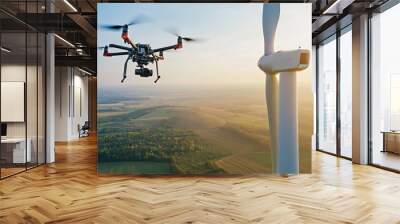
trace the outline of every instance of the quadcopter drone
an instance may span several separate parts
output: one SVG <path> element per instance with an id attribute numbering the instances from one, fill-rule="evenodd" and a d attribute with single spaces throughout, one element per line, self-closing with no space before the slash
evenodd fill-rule
<path id="1" fill-rule="evenodd" d="M 126 73 L 127 71 L 127 65 L 130 60 L 134 63 L 136 63 L 135 75 L 142 77 L 149 77 L 153 76 L 153 70 L 146 67 L 147 65 L 155 63 L 156 67 L 156 74 L 157 76 L 154 82 L 155 84 L 162 77 L 159 75 L 158 62 L 160 60 L 164 60 L 163 52 L 169 50 L 175 50 L 183 48 L 183 41 L 195 41 L 195 39 L 187 37 L 183 37 L 176 33 L 178 32 L 169 31 L 177 37 L 177 43 L 172 45 L 155 49 L 152 49 L 150 45 L 148 44 L 135 43 L 128 35 L 128 27 L 134 25 L 144 22 L 143 17 L 139 17 L 131 21 L 130 23 L 122 25 L 103 25 L 102 28 L 112 30 L 122 30 L 121 38 L 122 38 L 125 44 L 129 44 L 130 47 L 114 44 L 110 44 L 100 49 L 104 49 L 103 56 L 107 57 L 127 55 L 126 60 L 124 64 L 123 76 L 121 82 L 124 82 L 127 77 Z M 109 52 L 109 48 L 115 48 L 124 51 L 120 52 Z"/>

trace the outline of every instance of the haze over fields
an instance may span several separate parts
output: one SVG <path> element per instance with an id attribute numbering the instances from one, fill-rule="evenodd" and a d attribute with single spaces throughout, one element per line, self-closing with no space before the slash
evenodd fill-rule
<path id="1" fill-rule="evenodd" d="M 202 87 L 192 87 L 160 88 L 139 88 L 134 90 L 108 89 L 99 93 L 99 120 L 98 124 L 99 132 L 99 171 L 106 173 L 155 174 L 219 174 L 223 173 L 234 174 L 270 173 L 273 161 L 268 141 L 267 111 L 265 103 L 263 87 L 258 86 Z M 301 164 L 306 163 L 307 151 L 303 150 Z"/>

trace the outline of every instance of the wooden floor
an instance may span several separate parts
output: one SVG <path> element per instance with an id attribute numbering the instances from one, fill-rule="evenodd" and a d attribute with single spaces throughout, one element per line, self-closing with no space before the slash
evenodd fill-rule
<path id="1" fill-rule="evenodd" d="M 17 173 L 25 171 L 26 169 L 25 167 L 21 168 L 23 167 L 8 167 L 6 168 L 2 167 L 1 170 L 1 175 L 2 179 L 4 177 L 10 176 Z"/>
<path id="2" fill-rule="evenodd" d="M 400 170 L 400 155 L 398 154 L 393 153 L 389 152 L 383 152 L 376 150 L 375 149 L 373 156 L 373 160 L 374 164 L 380 165 L 386 167 L 397 170 Z"/>
<path id="3" fill-rule="evenodd" d="M 99 177 L 96 173 L 96 138 L 87 138 L 81 141 L 57 145 L 57 163 L 40 167 L 4 180 L 0 181 L 0 223 L 159 223 L 211 223 L 215 224 L 230 223 L 385 223 L 400 223 L 400 175 L 372 167 L 353 165 L 348 161 L 317 152 L 313 153 L 313 174 L 286 178 L 275 176 L 255 176 L 222 178 L 202 177 L 160 177 L 156 178 L 117 176 Z"/>

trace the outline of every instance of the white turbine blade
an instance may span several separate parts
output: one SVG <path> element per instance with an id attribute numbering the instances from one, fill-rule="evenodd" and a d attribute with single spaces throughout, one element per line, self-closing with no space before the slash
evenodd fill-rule
<path id="1" fill-rule="evenodd" d="M 270 136 L 271 157 L 272 171 L 275 172 L 277 171 L 277 161 L 278 163 L 277 157 L 278 153 L 277 151 L 279 147 L 278 134 L 278 127 L 279 115 L 278 111 L 279 107 L 279 78 L 277 74 L 267 74 L 266 79 L 266 97 L 268 116 L 269 132 Z"/>
<path id="2" fill-rule="evenodd" d="M 268 55 L 274 53 L 274 46 L 276 30 L 280 15 L 280 4 L 274 3 L 268 3 L 263 5 L 263 33 L 264 35 L 265 55 Z"/>
<path id="3" fill-rule="evenodd" d="M 278 160 L 277 155 L 278 157 L 279 142 L 278 129 L 279 113 L 278 108 L 279 110 L 279 78 L 277 74 L 266 74 L 266 99 L 268 112 L 268 116 L 270 139 L 272 168 L 273 172 L 277 172 Z M 280 12 L 280 4 L 264 4 L 263 9 L 263 16 L 262 20 L 264 39 L 264 55 L 269 55 L 274 53 L 274 44 L 277 25 L 279 20 Z"/>

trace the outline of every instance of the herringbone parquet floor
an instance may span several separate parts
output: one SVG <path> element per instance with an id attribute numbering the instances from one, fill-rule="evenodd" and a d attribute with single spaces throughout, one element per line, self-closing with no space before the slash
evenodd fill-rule
<path id="1" fill-rule="evenodd" d="M 80 141 L 57 145 L 57 163 L 40 167 L 7 179 L 0 181 L 0 223 L 167 223 L 211 223 L 215 224 L 230 223 L 372 223 L 400 223 L 400 175 L 371 167 L 354 165 L 348 161 L 320 153 L 313 153 L 313 174 L 286 178 L 275 176 L 255 176 L 222 178 L 202 177 L 162 177 L 96 176 L 96 139 L 92 137 Z"/>

